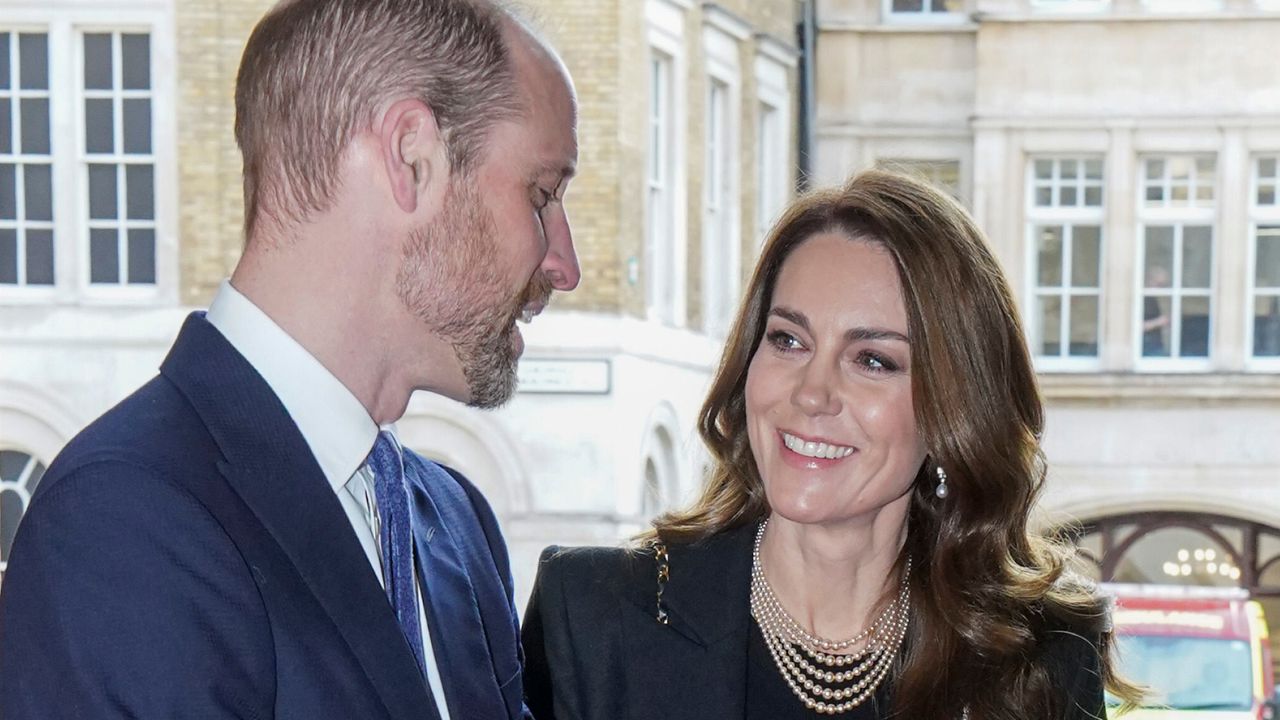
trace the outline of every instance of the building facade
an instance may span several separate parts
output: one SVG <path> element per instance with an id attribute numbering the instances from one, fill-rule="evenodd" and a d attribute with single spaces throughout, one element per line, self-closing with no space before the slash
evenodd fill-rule
<path id="1" fill-rule="evenodd" d="M 529 3 L 539 25 L 562 53 L 578 88 L 581 165 L 567 198 L 583 272 L 582 284 L 526 328 L 520 392 L 507 408 L 485 414 L 420 392 L 397 428 L 406 445 L 464 471 L 488 495 L 508 535 L 520 604 L 528 592 L 539 551 L 549 543 L 612 543 L 638 529 L 657 511 L 690 495 L 706 462 L 693 425 L 731 315 L 767 224 L 790 198 L 795 181 L 797 55 L 794 39 L 799 6 L 792 0 L 697 2 L 690 0 L 544 1 Z M 76 432 L 153 375 L 186 314 L 205 306 L 234 265 L 242 244 L 241 162 L 232 135 L 234 78 L 244 40 L 270 0 L 13 0 L 0 11 L 0 545 L 2 570 L 16 527 L 45 467 Z"/>
<path id="2" fill-rule="evenodd" d="M 891 164 L 926 175 L 960 198 L 988 233 L 1016 290 L 1047 405 L 1046 450 L 1050 466 L 1043 521 L 1079 539 L 1099 578 L 1135 582 L 1245 586 L 1265 600 L 1273 619 L 1280 615 L 1280 388 L 1280 86 L 1273 42 L 1280 36 L 1280 6 L 1272 0 L 821 0 L 817 66 L 819 181 L 833 182 L 860 168 Z"/>

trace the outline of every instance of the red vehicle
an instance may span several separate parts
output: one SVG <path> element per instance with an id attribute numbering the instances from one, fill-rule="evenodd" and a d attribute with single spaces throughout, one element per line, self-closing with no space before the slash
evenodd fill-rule
<path id="1" fill-rule="evenodd" d="M 1251 600 L 1243 589 L 1228 588 L 1124 585 L 1105 585 L 1103 589 L 1116 597 L 1113 619 L 1120 649 L 1120 670 L 1126 677 L 1148 687 L 1153 695 L 1142 709 L 1125 716 L 1128 720 L 1271 720 L 1278 717 L 1268 628 L 1260 604 Z"/>

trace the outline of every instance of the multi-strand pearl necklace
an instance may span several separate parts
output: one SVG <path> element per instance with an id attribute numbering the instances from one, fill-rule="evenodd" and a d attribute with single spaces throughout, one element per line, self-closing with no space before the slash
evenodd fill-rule
<path id="1" fill-rule="evenodd" d="M 910 614 L 910 602 L 908 580 L 911 566 L 909 557 L 901 579 L 898 596 L 867 627 L 853 637 L 838 641 L 827 640 L 809 633 L 786 612 L 768 584 L 760 557 L 760 549 L 768 519 L 759 525 L 753 549 L 751 589 L 751 612 L 762 632 L 767 647 L 786 684 L 807 708 L 821 714 L 840 714 L 857 707 L 876 691 L 888 673 L 905 637 Z M 850 653 L 841 652 L 858 646 L 862 648 Z"/>

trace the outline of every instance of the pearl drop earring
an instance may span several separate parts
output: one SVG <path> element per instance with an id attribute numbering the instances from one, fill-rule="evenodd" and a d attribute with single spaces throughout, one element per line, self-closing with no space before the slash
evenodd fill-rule
<path id="1" fill-rule="evenodd" d="M 935 493 L 938 498 L 943 499 L 947 498 L 949 494 L 949 488 L 947 484 L 947 474 L 941 466 L 936 466 L 936 472 L 938 479 L 938 484 L 935 489 Z"/>

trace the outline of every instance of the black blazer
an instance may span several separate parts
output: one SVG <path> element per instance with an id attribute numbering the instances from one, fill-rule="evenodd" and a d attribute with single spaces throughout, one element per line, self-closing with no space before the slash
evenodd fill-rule
<path id="1" fill-rule="evenodd" d="M 653 553 L 617 548 L 548 548 L 542 555 L 523 630 L 526 659 L 525 688 L 527 705 L 539 720 L 740 720 L 745 714 L 749 628 L 749 582 L 754 526 L 745 526 L 694 544 L 675 545 L 668 548 L 670 577 L 662 596 L 670 624 L 657 622 L 657 569 Z M 1106 717 L 1096 644 L 1072 632 L 1051 632 L 1043 650 L 1056 683 L 1070 698 L 1073 711 L 1062 720 L 1090 720 Z"/>

